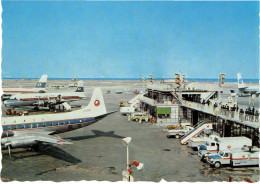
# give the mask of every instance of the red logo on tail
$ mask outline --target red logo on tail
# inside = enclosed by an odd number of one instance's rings
[[[95,106],[99,106],[100,105],[100,101],[99,100],[95,100],[94,104]]]

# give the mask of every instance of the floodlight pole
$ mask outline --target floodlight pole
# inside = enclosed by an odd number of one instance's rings
[[[127,171],[129,168],[129,164],[128,166],[129,162],[129,146],[127,144]]]

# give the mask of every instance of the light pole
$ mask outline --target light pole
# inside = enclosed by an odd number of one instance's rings
[[[133,176],[131,174],[133,171],[129,168],[132,168],[129,166],[135,166],[138,171],[142,170],[144,168],[144,164],[143,163],[139,163],[139,162],[135,160],[131,163],[129,163],[129,149],[128,147],[131,141],[131,137],[127,137],[123,139],[122,140],[122,144],[126,146],[127,148],[127,165],[126,163],[127,169],[122,171],[123,181],[133,182],[134,180]]]
[[[123,139],[122,140],[122,144],[126,146],[127,148],[127,171],[129,168],[129,164],[128,166],[129,162],[129,149],[128,145],[129,145],[131,141],[131,137],[127,137]]]

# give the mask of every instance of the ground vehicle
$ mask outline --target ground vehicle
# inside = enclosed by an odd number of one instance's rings
[[[119,105],[120,107],[120,113],[123,115],[131,114],[135,112],[140,106],[140,100],[138,99],[140,95],[137,95],[128,102],[125,102],[121,101]]]
[[[184,126],[182,127],[181,127],[173,129],[167,129],[166,132],[168,138],[172,137],[179,138],[183,136],[190,131],[193,130],[193,127],[189,126]]]
[[[29,115],[28,111],[21,110],[17,110],[7,109],[6,111],[6,115],[17,115],[21,116],[24,115]]]
[[[210,135],[210,137],[195,137],[189,140],[191,141],[188,142],[188,146],[194,149],[196,149],[201,145],[206,144],[207,141],[214,141],[214,139],[218,136],[214,135]]]
[[[128,107],[120,107],[120,112],[122,115],[131,114],[135,112],[135,107],[130,107],[132,106]]]
[[[181,139],[181,144],[187,144],[190,139],[197,136],[201,133],[208,129],[213,129],[212,124],[212,123],[207,122],[203,122],[199,124],[193,129],[193,130],[184,135]]]
[[[219,154],[215,155],[212,155],[208,156],[207,161],[210,165],[215,167],[218,168],[224,165],[239,166],[246,166],[259,165],[259,153],[260,149],[257,148],[249,151],[241,150],[232,150],[220,151]]]
[[[144,120],[147,122],[149,119],[149,117],[146,113],[142,112],[135,112],[137,113],[132,113],[130,117],[131,120],[136,121],[140,121],[141,118],[141,121]]]
[[[216,153],[222,150],[236,150],[240,149],[245,146],[252,146],[252,140],[246,137],[226,137],[222,138],[216,137],[215,139],[210,141],[206,141],[206,144],[202,145],[199,146],[198,150],[198,154],[202,161],[205,161],[206,157],[213,153]]]

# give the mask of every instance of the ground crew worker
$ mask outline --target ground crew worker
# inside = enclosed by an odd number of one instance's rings
[[[255,121],[258,122],[259,120],[259,114],[258,110],[256,110],[255,115]]]
[[[243,121],[243,117],[244,113],[243,109],[240,109],[239,115],[239,119],[242,121]]]

